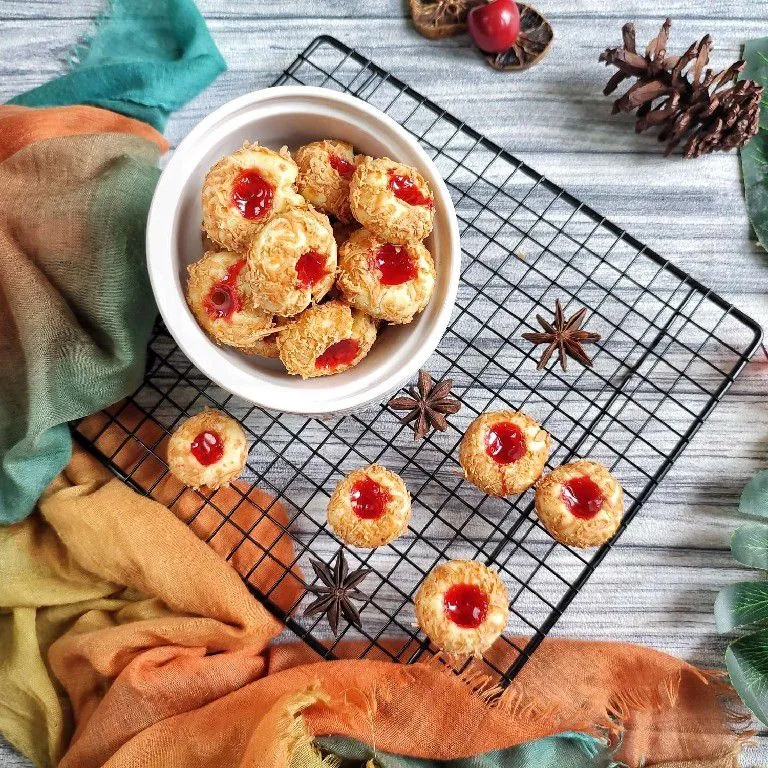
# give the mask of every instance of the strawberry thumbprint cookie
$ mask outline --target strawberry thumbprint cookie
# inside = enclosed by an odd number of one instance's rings
[[[623,516],[624,507],[622,487],[613,475],[603,466],[595,461],[581,460],[558,467],[542,479],[536,489],[535,504],[538,517],[549,533],[557,540],[566,545],[582,548],[598,546],[609,540],[616,532]]]
[[[549,453],[550,437],[539,423],[524,413],[510,410],[483,413],[469,425],[460,445],[459,460],[467,480],[489,495],[501,497],[522,493],[536,482],[544,470]]]
[[[273,315],[253,307],[252,290],[245,257],[234,253],[226,252],[209,252],[199,261],[188,267],[187,302],[199,324],[210,337],[218,343],[243,349],[253,346],[274,331]]]
[[[384,242],[365,229],[359,229],[351,235],[341,248],[339,254],[339,271],[337,284],[344,297],[351,305],[375,318],[398,324],[407,324],[427,306],[433,292],[436,279],[435,266],[431,255],[422,243],[416,241],[402,245]]]
[[[306,309],[296,320],[279,333],[277,342],[280,358],[289,373],[308,378],[339,373],[355,366],[367,355],[376,338],[376,325],[372,319],[360,312],[354,311],[345,303],[335,300]]]
[[[171,435],[168,445],[168,466],[173,475],[187,486],[196,489],[204,485],[213,490],[227,484],[237,477],[244,467],[247,455],[247,445],[245,435],[239,423],[221,411],[205,410],[182,423]]]
[[[304,198],[294,189],[299,170],[285,146],[278,153],[257,144],[250,144],[246,142],[242,148],[223,158],[210,169],[204,181],[202,192],[203,226],[210,239],[232,251],[243,251],[252,237],[271,216],[294,207],[302,207],[306,205]]]
[[[352,218],[349,202],[349,193],[350,181],[356,168],[356,163],[352,145],[338,140],[321,140],[304,145],[294,152],[294,158],[299,170],[296,188],[306,201],[321,211],[343,222],[350,222]]]
[[[246,349],[242,350],[245,354],[272,359],[279,359],[279,353],[277,345],[277,334],[275,333],[265,337]]]
[[[411,512],[411,500],[405,484],[399,475],[381,466],[375,464],[365,468],[353,471],[339,482],[329,502],[327,509],[328,522],[337,536],[347,543],[362,548],[375,548],[396,539],[406,531]]]
[[[296,315],[325,296],[334,284],[337,264],[337,246],[328,217],[311,208],[296,208],[274,216],[265,224],[254,238],[247,251],[248,263],[256,303],[262,310],[286,317]]]
[[[437,647],[451,654],[479,656],[492,645],[505,629],[509,614],[507,589],[497,574],[481,563],[464,560],[454,560],[440,564],[434,568],[423,581],[415,597],[415,612],[419,626]]]
[[[433,194],[424,177],[416,169],[385,158],[365,157],[359,161],[350,183],[350,204],[353,216],[361,225],[386,243],[403,244],[424,240],[432,231],[435,209]]]

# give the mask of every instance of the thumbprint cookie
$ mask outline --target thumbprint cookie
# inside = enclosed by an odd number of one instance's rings
[[[396,539],[406,531],[411,511],[411,500],[405,484],[399,475],[376,464],[351,472],[339,482],[329,502],[327,509],[328,521],[334,533],[346,543],[363,548],[375,548]]]
[[[433,194],[426,181],[416,169],[393,161],[388,158],[377,158],[365,157],[358,163],[350,184],[350,205],[354,218],[364,227],[386,243],[404,244],[425,239],[432,231],[435,208]]]
[[[467,480],[487,494],[502,497],[524,492],[538,480],[544,470],[549,453],[550,437],[540,424],[524,413],[510,410],[483,413],[471,423],[462,440],[459,453],[459,460]]]
[[[273,315],[253,306],[252,290],[245,257],[231,252],[208,252],[202,259],[188,267],[187,302],[201,327],[217,343],[240,348],[249,348],[273,331]]]
[[[335,140],[321,140],[304,145],[294,152],[294,159],[299,169],[297,188],[306,201],[319,210],[336,218],[342,222],[350,222],[352,218],[349,202],[349,194],[350,180],[356,168],[355,158],[352,146],[346,142]]]
[[[384,242],[365,229],[359,229],[350,236],[339,251],[339,270],[337,284],[344,297],[351,305],[375,318],[398,324],[407,324],[427,306],[434,288],[436,277],[435,267],[431,255],[422,243],[416,241],[402,245]]]
[[[598,546],[609,540],[619,527],[624,511],[622,487],[613,475],[598,462],[587,460],[580,460],[559,467],[542,479],[538,485],[535,496],[536,511],[541,522],[554,538],[564,544],[581,548]]]
[[[337,264],[337,247],[328,217],[311,208],[296,208],[274,216],[265,224],[254,238],[247,250],[248,264],[256,305],[264,310],[284,317],[296,315],[325,296],[334,284]]]
[[[254,356],[275,359],[279,359],[279,352],[277,346],[277,333],[265,337],[246,349],[241,350],[246,354]]]
[[[453,560],[439,565],[432,570],[422,583],[415,597],[415,612],[419,626],[437,647],[451,654],[479,656],[492,645],[505,629],[509,614],[507,589],[498,575],[483,564],[465,560]]]
[[[246,142],[242,148],[226,156],[210,169],[204,181],[202,192],[203,224],[207,235],[225,248],[235,251],[243,251],[251,238],[271,216],[294,207],[302,207],[306,205],[303,197],[296,192],[295,185],[299,170],[285,146],[278,153],[264,147]]]
[[[277,339],[279,332],[291,322],[289,318],[274,317],[275,325],[274,332],[260,339],[252,345],[241,351],[245,354],[267,358],[275,359],[279,359],[279,353],[277,345]]]
[[[227,484],[238,476],[244,467],[247,455],[247,444],[243,429],[237,421],[217,410],[205,410],[182,423],[171,435],[168,445],[168,466],[173,475],[180,481],[194,489],[204,486],[214,489]]]
[[[353,310],[345,303],[335,300],[309,308],[299,315],[296,320],[279,333],[277,342],[280,358],[289,373],[296,374],[306,378],[328,375],[344,371],[358,364],[368,353],[376,338],[376,327],[374,321],[362,313]]]

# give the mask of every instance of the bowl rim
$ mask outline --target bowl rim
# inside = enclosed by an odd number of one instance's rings
[[[387,114],[357,97],[317,86],[274,86],[245,94],[226,103],[201,120],[180,142],[158,180],[149,210],[145,238],[147,267],[153,292],[160,314],[169,333],[190,362],[219,387],[269,411],[311,416],[318,416],[350,411],[380,401],[412,378],[434,352],[446,332],[457,296],[461,266],[461,254],[458,223],[453,202],[445,182],[433,161],[415,139]],[[284,391],[282,401],[268,393],[261,399],[255,399],[253,390],[243,391],[247,381],[233,380],[221,376],[195,348],[194,339],[182,331],[188,310],[183,291],[168,290],[169,284],[174,284],[175,265],[166,246],[173,241],[181,196],[173,187],[178,175],[187,176],[183,171],[185,159],[193,155],[197,139],[226,124],[228,117],[240,114],[243,108],[266,102],[297,97],[335,102],[386,126],[410,146],[422,165],[429,168],[446,217],[448,247],[440,252],[450,256],[450,270],[446,293],[429,330],[406,365],[369,387],[334,399],[318,400],[308,395],[297,408],[296,392]],[[254,381],[254,374],[243,371],[240,378]],[[202,329],[192,320],[202,335]],[[272,384],[273,391],[280,388]]]

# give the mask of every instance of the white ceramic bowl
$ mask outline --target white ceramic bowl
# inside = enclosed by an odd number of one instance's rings
[[[323,88],[294,86],[270,88],[249,94],[229,102],[200,122],[179,145],[161,176],[152,201],[147,228],[147,258],[152,287],[162,318],[178,345],[199,370],[223,388],[268,410],[317,415],[349,411],[380,401],[413,377],[437,346],[447,326],[456,296],[460,269],[460,246],[455,212],[448,190],[430,158],[401,127],[379,110],[358,99]],[[385,327],[368,356],[357,367],[340,374],[306,380],[288,375],[278,361],[245,355],[212,342],[199,327],[187,305],[184,294],[187,266],[201,257],[201,186],[209,167],[248,139],[276,149],[285,144],[292,148],[322,138],[338,138],[352,143],[357,151],[374,156],[386,156],[418,168],[433,189],[436,207],[435,227],[426,244],[436,260],[437,278],[434,294],[426,310],[410,325]]]

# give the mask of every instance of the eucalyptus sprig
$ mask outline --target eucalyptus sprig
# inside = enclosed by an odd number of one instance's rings
[[[729,644],[726,653],[726,665],[732,684],[743,701],[761,722],[768,725],[768,583],[767,574],[762,574],[763,580],[736,583],[726,586],[719,592],[715,605],[715,617],[718,630],[722,633],[741,632],[740,636]],[[768,572],[768,469],[758,473],[747,485],[742,494],[739,507],[740,514],[753,520],[735,530],[731,540],[731,551],[735,560],[745,566]]]

